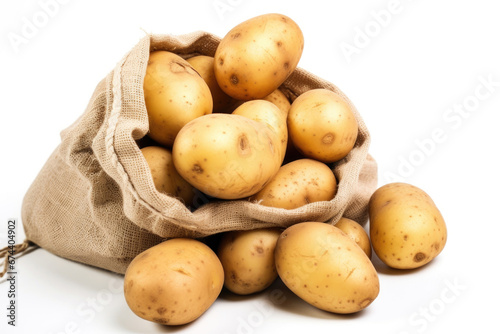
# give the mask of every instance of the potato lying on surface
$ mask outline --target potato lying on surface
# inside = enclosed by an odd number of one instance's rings
[[[306,222],[293,225],[285,230],[279,237],[275,252],[275,258],[278,274],[287,287],[303,300],[320,309],[331,312],[344,314],[357,312],[365,308],[372,303],[379,293],[379,281],[377,273],[371,262],[361,248],[341,230],[331,225],[318,222]]]
[[[193,321],[202,315],[213,303],[221,292],[223,286],[224,274],[222,266],[215,253],[206,245],[193,239],[178,238],[169,240],[155,246],[139,254],[130,264],[125,274],[124,283],[124,290],[126,302],[132,311],[141,318],[157,323],[171,325],[182,325]]]
[[[423,266],[432,260],[443,250],[447,239],[447,230],[445,222],[440,212],[429,195],[417,187],[404,183],[389,183],[376,190],[370,199],[369,206],[370,228],[370,235],[373,248],[378,257],[388,266],[399,269],[411,269]]]
[[[149,136],[163,146],[171,147],[177,134],[183,126],[193,119],[212,112],[213,104],[211,93],[209,88],[205,82],[189,63],[179,56],[173,53],[165,51],[153,51],[150,55],[143,84],[145,101],[149,122]]]
[[[281,232],[279,229],[259,229],[247,231],[234,231],[225,233],[220,242],[217,253],[224,269],[225,277],[224,286],[229,290],[237,294],[244,295],[255,293],[263,290],[273,283],[278,275],[275,267],[274,252],[277,240]]]
[[[335,162],[343,158],[351,151],[355,144],[358,132],[358,125],[354,114],[349,105],[341,96],[327,89],[312,89],[302,94],[292,103],[288,117],[288,123],[289,137],[294,146],[305,156],[327,163]]]
[[[249,199],[262,205],[287,209],[294,209],[313,202],[322,201],[328,201],[334,198],[337,187],[337,181],[331,169],[323,163],[312,159],[299,159],[282,166],[278,172],[270,182],[260,191]]]
[[[229,95],[236,99],[243,100],[260,99],[270,94],[280,86],[295,69],[301,57],[304,45],[303,35],[299,27],[292,19],[280,14],[264,14],[243,22],[231,29],[221,41],[215,53],[215,75],[220,87]]]
[[[264,100],[253,100],[243,103],[231,114],[243,116],[248,118],[268,125],[270,129],[274,131],[279,137],[281,145],[279,146],[280,152],[279,154],[282,161],[286,153],[288,140],[287,119],[287,114],[280,109],[280,108],[271,102]]]
[[[357,243],[370,259],[372,253],[370,240],[368,235],[362,226],[355,221],[344,217],[343,217],[334,225],[341,230]]]
[[[234,103],[232,98],[222,91],[217,82],[215,77],[214,68],[214,58],[209,56],[201,55],[199,56],[192,57],[187,60],[200,75],[205,81],[210,89],[212,95],[213,103],[213,112],[226,112],[232,103]]]
[[[221,199],[237,199],[251,196],[263,188],[279,170],[282,161],[280,155],[281,144],[279,136],[265,124],[238,115],[226,114],[212,114],[200,117],[187,124],[179,133],[175,141],[172,152],[175,166],[180,175],[196,188],[206,194]]]
[[[192,205],[195,194],[193,187],[179,175],[174,166],[171,152],[165,148],[157,146],[149,146],[141,149],[141,151],[149,166],[156,189],[160,192],[179,198],[187,205]]]

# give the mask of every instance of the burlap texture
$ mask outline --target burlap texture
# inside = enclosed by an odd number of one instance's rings
[[[370,138],[368,130],[360,115],[348,98],[334,85],[300,68],[296,69],[281,88],[291,100],[307,90],[325,87],[340,94],[352,105],[360,129],[354,150],[344,159],[334,165],[334,173],[338,181],[338,191],[334,199],[328,202],[317,202],[292,210],[265,207],[245,200],[208,203],[192,211],[177,199],[158,192],[155,188],[146,162],[142,156],[136,141],[147,135],[148,121],[142,86],[150,50],[165,50],[174,52],[185,58],[200,54],[213,56],[220,39],[203,31],[182,36],[158,35],[146,36],[121,60],[113,71],[99,83],[84,113],[76,122],[61,133],[61,142],[48,159],[26,194],[22,205],[22,221],[29,240],[59,256],[119,273],[124,273],[129,263],[137,254],[167,238],[178,237],[198,238],[232,230],[244,230],[267,227],[287,227],[295,223],[306,221],[320,221],[334,224],[343,216],[353,219],[364,225],[367,219],[367,203],[377,184],[377,165],[368,153]]]

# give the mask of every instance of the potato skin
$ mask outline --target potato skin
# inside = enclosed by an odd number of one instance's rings
[[[282,166],[278,172],[270,182],[260,191],[249,199],[265,206],[275,207],[287,209],[294,209],[313,202],[322,201],[328,201],[334,198],[337,188],[337,182],[335,176],[330,168],[322,162],[310,159],[299,159]]]
[[[149,146],[141,149],[141,151],[149,166],[154,183],[157,190],[168,195],[176,197],[180,199],[188,206],[192,205],[195,194],[193,187],[179,175],[173,164],[172,154],[168,149],[157,146]]]
[[[265,124],[278,135],[281,144],[280,147],[280,155],[282,161],[286,153],[288,140],[287,117],[287,113],[283,112],[278,106],[273,103],[266,100],[253,100],[245,102],[235,109],[232,114],[246,117]]]
[[[124,290],[126,302],[132,311],[141,318],[157,323],[169,325],[182,325],[193,321],[202,315],[213,303],[221,292],[223,286],[224,274],[222,266],[215,253],[207,246],[199,241],[192,239],[177,238],[165,241],[143,252],[133,259],[126,271],[124,281]]]
[[[270,94],[261,99],[271,102],[277,106],[284,114],[288,115],[289,110],[291,106],[291,103],[282,91],[278,89],[277,89]]]
[[[275,252],[275,258],[278,274],[287,287],[303,300],[318,308],[329,312],[345,314],[357,312],[367,307],[379,294],[379,281],[377,273],[371,262],[361,248],[341,230],[331,225],[318,222],[306,222],[293,225],[285,230],[279,237]]]
[[[290,18],[280,14],[264,14],[243,22],[231,29],[221,41],[216,51],[214,68],[217,81],[222,90],[235,99],[243,100],[260,99],[270,94],[280,86],[295,69],[301,57],[304,45],[303,35],[298,25]]]
[[[278,135],[265,124],[238,115],[226,114],[213,114],[200,117],[187,124],[179,133],[175,141],[172,152],[175,166],[180,175],[197,189],[211,196],[222,199],[236,199],[245,198],[254,194],[264,187],[278,171],[281,164],[279,153],[281,143]]]
[[[224,286],[229,290],[234,293],[242,295],[246,295],[262,291],[274,282],[278,275],[276,271],[274,256],[274,252],[277,240],[281,232],[279,229],[257,229],[257,230],[225,232],[221,240],[218,249],[217,254],[223,266],[225,275]]]
[[[211,93],[209,88],[205,82],[189,63],[179,56],[173,53],[165,51],[152,51],[150,55],[143,84],[145,101],[149,122],[149,136],[164,147],[171,147],[177,134],[183,126],[193,119],[212,112],[213,104]]]
[[[363,251],[364,251],[368,258],[371,258],[372,253],[370,240],[368,235],[362,226],[355,221],[344,217],[343,217],[334,225],[341,230],[346,234],[360,246]]]
[[[300,153],[307,157],[327,163],[331,163],[339,160],[343,158],[351,151],[355,144],[358,132],[358,126],[355,116],[347,102],[339,95],[327,89],[313,89],[302,94],[292,103],[288,117],[288,127],[290,140]]]
[[[369,201],[370,235],[374,251],[381,260],[390,267],[400,269],[411,269],[420,267],[428,263],[438,255],[444,247],[447,239],[447,230],[445,222],[440,212],[429,195],[419,188],[405,183],[389,183],[376,190]]]
[[[227,112],[228,109],[234,101],[231,97],[226,94],[219,86],[216,80],[214,70],[214,58],[209,56],[199,55],[187,59],[187,62],[197,71],[207,84],[210,90],[212,95],[213,105],[213,112],[216,113],[223,112]]]

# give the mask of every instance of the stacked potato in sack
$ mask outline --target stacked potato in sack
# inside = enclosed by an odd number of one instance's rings
[[[293,209],[315,201],[328,201],[334,198],[338,183],[329,165],[343,159],[355,145],[359,126],[348,103],[340,95],[325,89],[314,89],[301,94],[291,103],[279,88],[297,66],[304,47],[303,33],[292,19],[280,14],[267,14],[250,19],[236,26],[221,40],[214,57],[198,56],[186,59],[167,51],[151,51],[144,82],[144,93],[150,128],[149,137],[156,143],[141,149],[149,165],[155,186],[159,191],[178,198],[191,208],[195,193],[200,192],[218,200],[249,200],[265,206]],[[127,303],[133,312],[144,319],[163,324],[176,325],[186,324],[200,317],[216,300],[224,286],[233,293],[246,295],[265,290],[279,276],[288,288],[309,304],[330,312],[351,314],[369,306],[379,293],[379,280],[371,259],[371,245],[367,232],[357,223],[343,217],[336,226],[317,222],[303,222],[285,229],[262,229],[223,233],[215,246],[210,247],[201,241],[183,238],[170,239],[141,253],[131,263],[125,275],[124,290]]]

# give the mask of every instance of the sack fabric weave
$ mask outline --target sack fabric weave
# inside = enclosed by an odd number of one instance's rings
[[[55,149],[26,193],[22,207],[22,220],[28,240],[61,257],[123,274],[129,263],[136,255],[168,238],[179,237],[199,238],[233,230],[245,230],[268,227],[286,227],[302,221],[318,221],[334,224],[343,216],[353,219],[364,225],[367,219],[367,203],[377,184],[377,163],[368,153],[370,138],[368,130],[360,115],[349,99],[334,85],[300,68],[296,69],[280,88],[291,101],[305,91],[316,88],[325,88],[337,92],[347,100],[352,107],[359,125],[359,131],[356,145],[346,158],[334,164],[333,170],[338,182],[337,195],[330,201],[311,203],[297,209],[289,210],[267,207],[244,200],[212,202],[191,211],[180,201],[156,190],[147,164],[136,142],[148,134],[148,119],[142,87],[150,50],[167,50],[186,58],[200,54],[213,56],[221,38],[203,31],[180,36],[164,35],[149,35],[144,37],[97,86],[85,111],[71,126],[61,132],[61,143]]]

